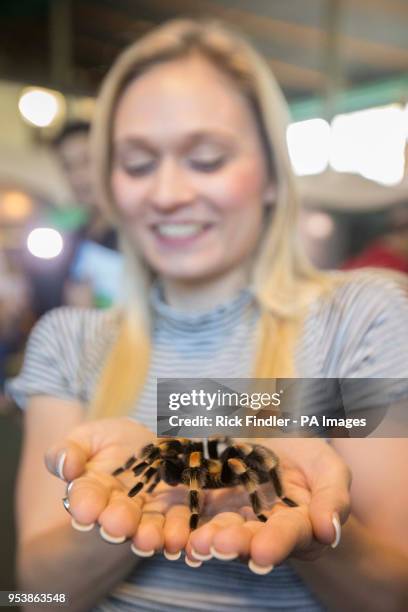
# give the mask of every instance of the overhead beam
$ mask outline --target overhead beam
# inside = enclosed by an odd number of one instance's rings
[[[315,70],[304,68],[285,62],[271,58],[266,58],[269,65],[281,86],[288,89],[301,92],[310,91],[319,91],[324,85],[325,77],[323,73]],[[102,35],[98,36],[92,32],[84,32],[77,35],[77,46],[80,57],[87,56],[82,67],[91,68],[93,62],[99,64],[94,68],[99,68],[110,64],[120,52],[123,47],[118,41],[112,39],[108,42],[102,39]]]
[[[258,15],[244,10],[217,5],[209,0],[172,0],[171,5],[165,0],[138,0],[138,6],[148,14],[149,10],[155,10],[156,14],[161,11],[164,17],[170,13],[174,16],[181,15],[217,17],[238,26],[256,39],[262,39],[266,42],[271,39],[289,46],[312,49],[322,49],[326,43],[327,33],[319,28]],[[379,67],[400,70],[408,69],[408,50],[394,45],[374,42],[341,34],[339,34],[339,42],[346,57],[351,57],[355,60]]]
[[[342,0],[326,0],[326,46],[322,51],[323,59],[326,69],[326,75],[324,91],[324,116],[327,120],[331,120],[335,114],[339,94],[344,84],[344,80],[342,76],[341,46],[340,37]]]
[[[323,72],[307,68],[270,58],[266,58],[269,65],[276,78],[282,87],[297,90],[305,90],[320,91],[323,87],[325,83],[325,76]]]
[[[68,87],[72,84],[73,78],[73,43],[72,20],[72,5],[71,0],[55,0],[49,3],[49,16],[50,68],[50,81],[57,87]]]
[[[130,18],[124,13],[120,11],[103,5],[90,2],[83,1],[75,5],[74,16],[77,28],[80,32],[83,27],[87,32],[91,29],[97,29],[106,33],[110,38],[114,37],[117,32],[121,35],[117,38],[126,39],[129,43],[132,39],[137,39],[151,29],[156,25],[154,21],[135,18]]]
[[[360,6],[366,9],[370,13],[377,11],[386,14],[391,14],[400,17],[408,17],[408,5],[406,1],[407,0],[343,0],[345,4],[348,4],[352,7]]]

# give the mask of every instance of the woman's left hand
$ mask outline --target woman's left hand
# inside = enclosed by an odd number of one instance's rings
[[[266,573],[290,556],[313,560],[323,553],[328,545],[337,546],[340,536],[340,526],[347,518],[350,508],[349,490],[351,479],[349,470],[344,462],[328,444],[319,439],[275,439],[261,441],[265,445],[270,446],[280,458],[281,472],[285,495],[297,502],[299,507],[289,507],[281,502],[275,503],[268,515],[268,521],[264,523],[259,522],[249,507],[239,509],[237,513],[219,513],[211,520],[191,533],[187,547],[188,555],[193,559],[204,560],[213,556],[226,560],[238,557],[249,559],[250,568],[257,573]],[[234,489],[220,491],[221,495],[234,496]]]

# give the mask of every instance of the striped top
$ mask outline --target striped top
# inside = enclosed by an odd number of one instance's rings
[[[334,291],[330,299],[316,301],[310,309],[296,349],[295,362],[299,378],[408,378],[408,300],[402,289],[392,280],[365,273],[359,278],[354,277]],[[208,561],[199,569],[189,568],[183,561],[169,562],[160,555],[143,561],[95,610],[151,611],[155,612],[182,611],[212,612],[261,610],[322,611],[322,607],[288,563],[284,563],[267,576],[258,576],[251,573],[245,565],[235,562]],[[154,313],[152,359],[146,383],[132,416],[155,431],[156,423],[156,378],[198,377],[203,378],[230,378],[251,377],[255,352],[255,328],[259,315],[259,309],[251,292],[245,289],[228,302],[202,313],[186,314],[178,311],[164,302],[159,288],[155,286],[151,295],[151,305]],[[37,323],[30,336],[21,373],[6,383],[6,390],[22,408],[30,395],[41,394],[84,402],[89,401],[109,350],[117,334],[119,319],[115,310],[103,311],[62,307],[48,313]]]

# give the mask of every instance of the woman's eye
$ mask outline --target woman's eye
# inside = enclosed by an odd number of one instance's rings
[[[191,159],[190,163],[193,168],[199,171],[204,172],[210,172],[215,171],[222,167],[225,161],[224,156],[217,156],[219,157],[207,158],[196,158]]]
[[[122,165],[123,168],[126,173],[131,176],[142,176],[147,174],[154,169],[154,160],[144,162],[140,163],[135,163],[129,162]]]

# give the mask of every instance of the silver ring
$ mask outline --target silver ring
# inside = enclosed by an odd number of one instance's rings
[[[73,485],[74,481],[71,481],[67,483],[66,487],[66,491],[65,494],[67,498],[68,496],[70,491]]]
[[[69,499],[68,497],[64,497],[63,499],[62,497],[62,502],[65,509],[69,514],[71,514],[70,509],[70,504]]]

